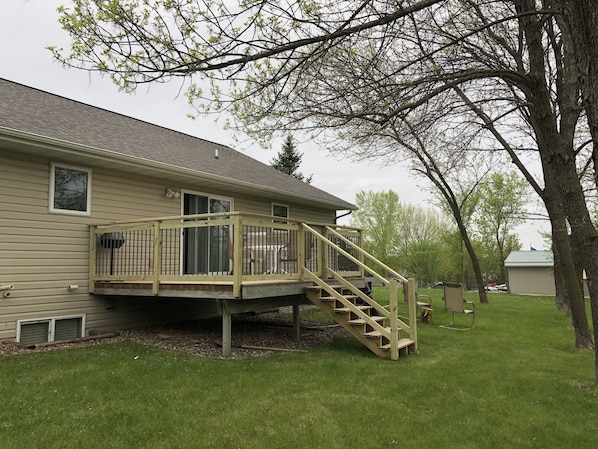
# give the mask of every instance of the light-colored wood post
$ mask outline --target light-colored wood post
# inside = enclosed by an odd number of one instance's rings
[[[298,343],[298,341],[299,343],[301,338],[300,319],[300,307],[297,303],[292,306],[293,312],[293,329],[294,341]]]
[[[398,292],[398,281],[395,279],[391,279],[389,287],[389,297],[390,329],[391,360],[398,360],[399,356],[398,345],[399,334],[398,325],[398,300],[397,296]]]
[[[364,235],[363,230],[360,229],[358,232],[359,238],[359,245],[360,249],[364,250]],[[365,264],[364,255],[364,254],[361,250],[359,253],[359,259],[362,264]],[[360,273],[360,277],[365,277],[365,271],[362,265],[359,268]]]
[[[95,286],[96,266],[96,262],[97,258],[96,255],[97,247],[97,243],[96,232],[97,226],[93,225],[90,225],[89,258],[88,293],[94,293]]]
[[[328,260],[328,247],[325,242],[318,239],[318,271],[319,277],[324,278],[327,276]],[[328,239],[327,235],[327,231],[326,227],[322,226],[319,232],[327,239]]]
[[[232,354],[232,315],[228,312],[226,304],[223,301],[222,312],[222,353],[223,357],[230,357]]]
[[[409,326],[411,333],[410,338],[415,342],[413,346],[413,352],[417,352],[417,311],[415,291],[416,287],[415,278],[409,278],[407,284],[408,297],[409,317]]]
[[[297,226],[297,273],[301,278],[303,275],[303,269],[305,266],[306,250],[305,252],[306,233],[304,228],[299,223]]]
[[[233,224],[234,228],[232,233],[233,237],[233,296],[236,298],[240,298],[241,294],[243,271],[243,233],[241,217],[240,215],[235,215]]]
[[[152,291],[154,295],[159,295],[161,273],[162,257],[162,235],[161,230],[160,221],[156,221],[153,226],[154,230],[154,246],[153,255],[154,259],[153,268],[153,280]]]

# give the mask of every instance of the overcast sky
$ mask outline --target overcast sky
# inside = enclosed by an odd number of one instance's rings
[[[280,143],[275,144],[271,150],[265,150],[258,146],[245,143],[240,147],[234,140],[230,132],[223,130],[223,123],[216,122],[214,117],[202,117],[192,120],[186,116],[192,112],[184,97],[178,95],[178,82],[142,87],[132,95],[121,92],[108,80],[79,70],[63,68],[53,60],[49,51],[44,48],[49,45],[69,47],[68,37],[58,23],[56,9],[59,5],[69,3],[63,0],[0,0],[0,77],[49,92],[176,130],[235,148],[268,165],[280,149]],[[332,157],[312,144],[300,143],[297,149],[304,154],[300,170],[307,175],[313,174],[313,185],[354,204],[355,194],[361,190],[381,191],[391,189],[398,192],[401,202],[430,207],[430,196],[425,187],[425,182],[411,176],[405,168],[398,166],[385,166],[381,163],[356,163]],[[540,222],[531,222],[519,229],[520,240],[524,249],[534,248],[542,250],[544,243],[538,231],[546,232],[548,225]]]

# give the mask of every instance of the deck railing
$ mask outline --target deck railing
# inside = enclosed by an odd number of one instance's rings
[[[363,246],[362,230],[350,227],[317,223],[308,223],[310,228],[337,243],[339,248],[324,244],[311,232],[307,232],[302,221],[285,218],[235,212],[177,216],[90,226],[90,292],[93,293],[95,281],[151,282],[153,294],[159,294],[161,283],[224,282],[233,283],[233,296],[240,297],[242,283],[248,281],[295,279],[303,279],[303,266],[319,275],[326,275],[326,269],[331,268],[345,277],[364,276],[364,269],[356,261],[362,260],[358,249]]]
[[[233,296],[240,298],[242,284],[249,281],[290,280],[311,280],[339,299],[346,306],[391,342],[391,359],[397,359],[399,330],[406,331],[417,349],[417,336],[415,294],[415,281],[403,277],[364,250],[362,231],[356,228],[328,224],[310,223],[284,218],[244,213],[215,213],[160,218],[90,226],[90,293],[94,292],[96,282],[139,282],[151,284],[153,294],[158,295],[162,284],[182,283],[231,284]],[[389,306],[385,309],[346,279],[354,277],[363,277],[367,274],[389,288]],[[328,285],[329,278],[352,292],[361,300],[371,306],[388,321],[388,327],[379,323]],[[399,283],[403,283],[408,309],[407,323],[398,317]]]
[[[389,288],[389,300],[388,309],[382,308],[377,302],[355,288],[343,279],[333,265],[324,265],[325,274],[324,279],[333,278],[342,285],[350,289],[364,302],[376,309],[377,315],[385,317],[388,321],[389,327],[379,325],[367,314],[361,311],[351,303],[338,297],[354,314],[367,321],[369,325],[387,338],[391,343],[391,359],[398,360],[398,342],[399,330],[405,331],[414,343],[413,351],[417,351],[418,339],[417,335],[415,285],[415,278],[407,279],[377,259],[366,251],[359,245],[332,227],[325,227],[324,231],[316,231],[307,224],[303,224],[305,231],[335,254],[337,255],[336,260],[343,257],[347,264],[351,264]],[[407,323],[398,317],[399,283],[404,285],[405,302],[408,306]],[[327,289],[326,284],[321,282],[322,274],[309,273],[306,268],[306,275],[316,283]],[[377,269],[371,269],[367,264],[375,265]],[[329,293],[334,294],[330,289]]]

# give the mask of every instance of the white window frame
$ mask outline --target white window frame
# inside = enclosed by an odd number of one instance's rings
[[[92,178],[92,170],[88,168],[53,162],[52,161],[50,169],[49,196],[49,213],[56,213],[81,216],[91,216]],[[66,209],[59,209],[54,207],[55,191],[55,171],[56,167],[79,171],[87,173],[87,186],[86,211],[78,211]]]
[[[48,342],[53,342],[55,335],[55,325],[56,321],[68,319],[73,319],[77,318],[81,319],[81,335],[78,337],[85,337],[85,332],[86,318],[85,314],[80,314],[76,315],[71,315],[55,317],[33,319],[21,320],[17,320],[17,332],[16,341],[20,343],[21,337],[21,326],[24,325],[49,322],[49,327]]]
[[[230,213],[234,212],[234,198],[232,197],[221,196],[208,193],[184,189],[181,189],[181,202],[180,207],[181,215],[185,214],[184,213],[184,195],[187,194],[198,196],[207,197],[208,199],[208,205],[211,200],[217,200],[228,201],[230,204]]]
[[[273,203],[275,202],[271,203],[271,215],[275,217],[286,218],[286,219],[290,218],[290,209],[288,205],[287,204],[279,203]],[[286,208],[286,211],[287,215],[283,217],[284,216],[278,216],[274,214],[274,208],[277,206]],[[281,221],[282,223],[286,223],[286,221]],[[278,219],[274,221],[278,222]]]
[[[233,213],[235,211],[234,206],[234,197],[229,197],[216,195],[204,192],[197,191],[184,189],[181,189],[180,206],[180,212],[181,216],[185,216],[184,213],[184,199],[186,194],[197,196],[204,197],[208,199],[208,208],[209,208],[211,200],[224,201],[228,201],[230,205],[230,209],[229,213]],[[180,243],[181,247],[179,259],[179,270],[181,275],[184,275],[183,271],[184,269],[184,251],[183,247],[184,243],[183,233],[184,229],[181,229],[180,236]]]

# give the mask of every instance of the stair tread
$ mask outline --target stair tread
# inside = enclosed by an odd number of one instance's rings
[[[358,318],[360,319],[355,319],[347,321],[349,323],[355,325],[366,324],[366,322],[364,319]],[[376,316],[371,316],[370,318],[375,321],[377,322],[385,320],[384,319],[384,317]]]
[[[317,285],[312,285],[314,286],[308,286],[304,288],[307,290],[316,291],[325,289],[325,287]],[[332,284],[328,284],[328,287],[333,288],[331,289],[338,290],[344,288],[343,286],[339,284],[340,285]]]
[[[377,330],[373,330],[365,333],[363,335],[369,338],[375,338],[383,336],[382,332],[381,332]],[[388,327],[385,327],[386,331],[390,332],[392,330]]]
[[[338,308],[334,308],[333,311],[339,313],[344,313],[352,311],[352,309],[348,307],[342,307]],[[368,310],[374,308],[371,306],[354,306],[358,309],[364,311],[364,310]]]
[[[342,295],[342,297],[349,300],[358,298],[358,296],[356,295]],[[320,299],[323,300],[330,300],[337,299],[336,297],[332,296],[321,296]]]
[[[319,299],[324,302],[331,302],[339,299],[333,296],[321,296]],[[353,295],[345,295],[342,297],[352,302],[351,300],[358,298],[357,296]]]
[[[401,349],[409,346],[415,343],[415,341],[407,338],[400,338],[398,342],[398,349]],[[386,344],[382,345],[381,344],[380,349],[386,350],[390,350],[391,348],[390,342]]]
[[[328,283],[324,286],[315,285],[305,288],[306,295],[314,304],[318,305],[325,311],[332,316],[332,312],[338,314],[333,318],[344,327],[348,325],[361,327],[347,329],[367,347],[380,357],[387,358],[391,357],[391,344],[388,340],[392,339],[390,327],[384,325],[386,318],[377,314],[370,316],[369,310],[376,307],[359,300],[360,296],[354,294],[345,286]],[[398,338],[397,347],[401,354],[412,352],[417,345],[416,341],[409,338]],[[354,318],[357,310],[362,311],[361,316],[368,315],[364,318]],[[397,329],[397,338],[400,334],[400,329]],[[332,290],[339,293],[331,294]],[[379,324],[374,326],[372,322]]]

